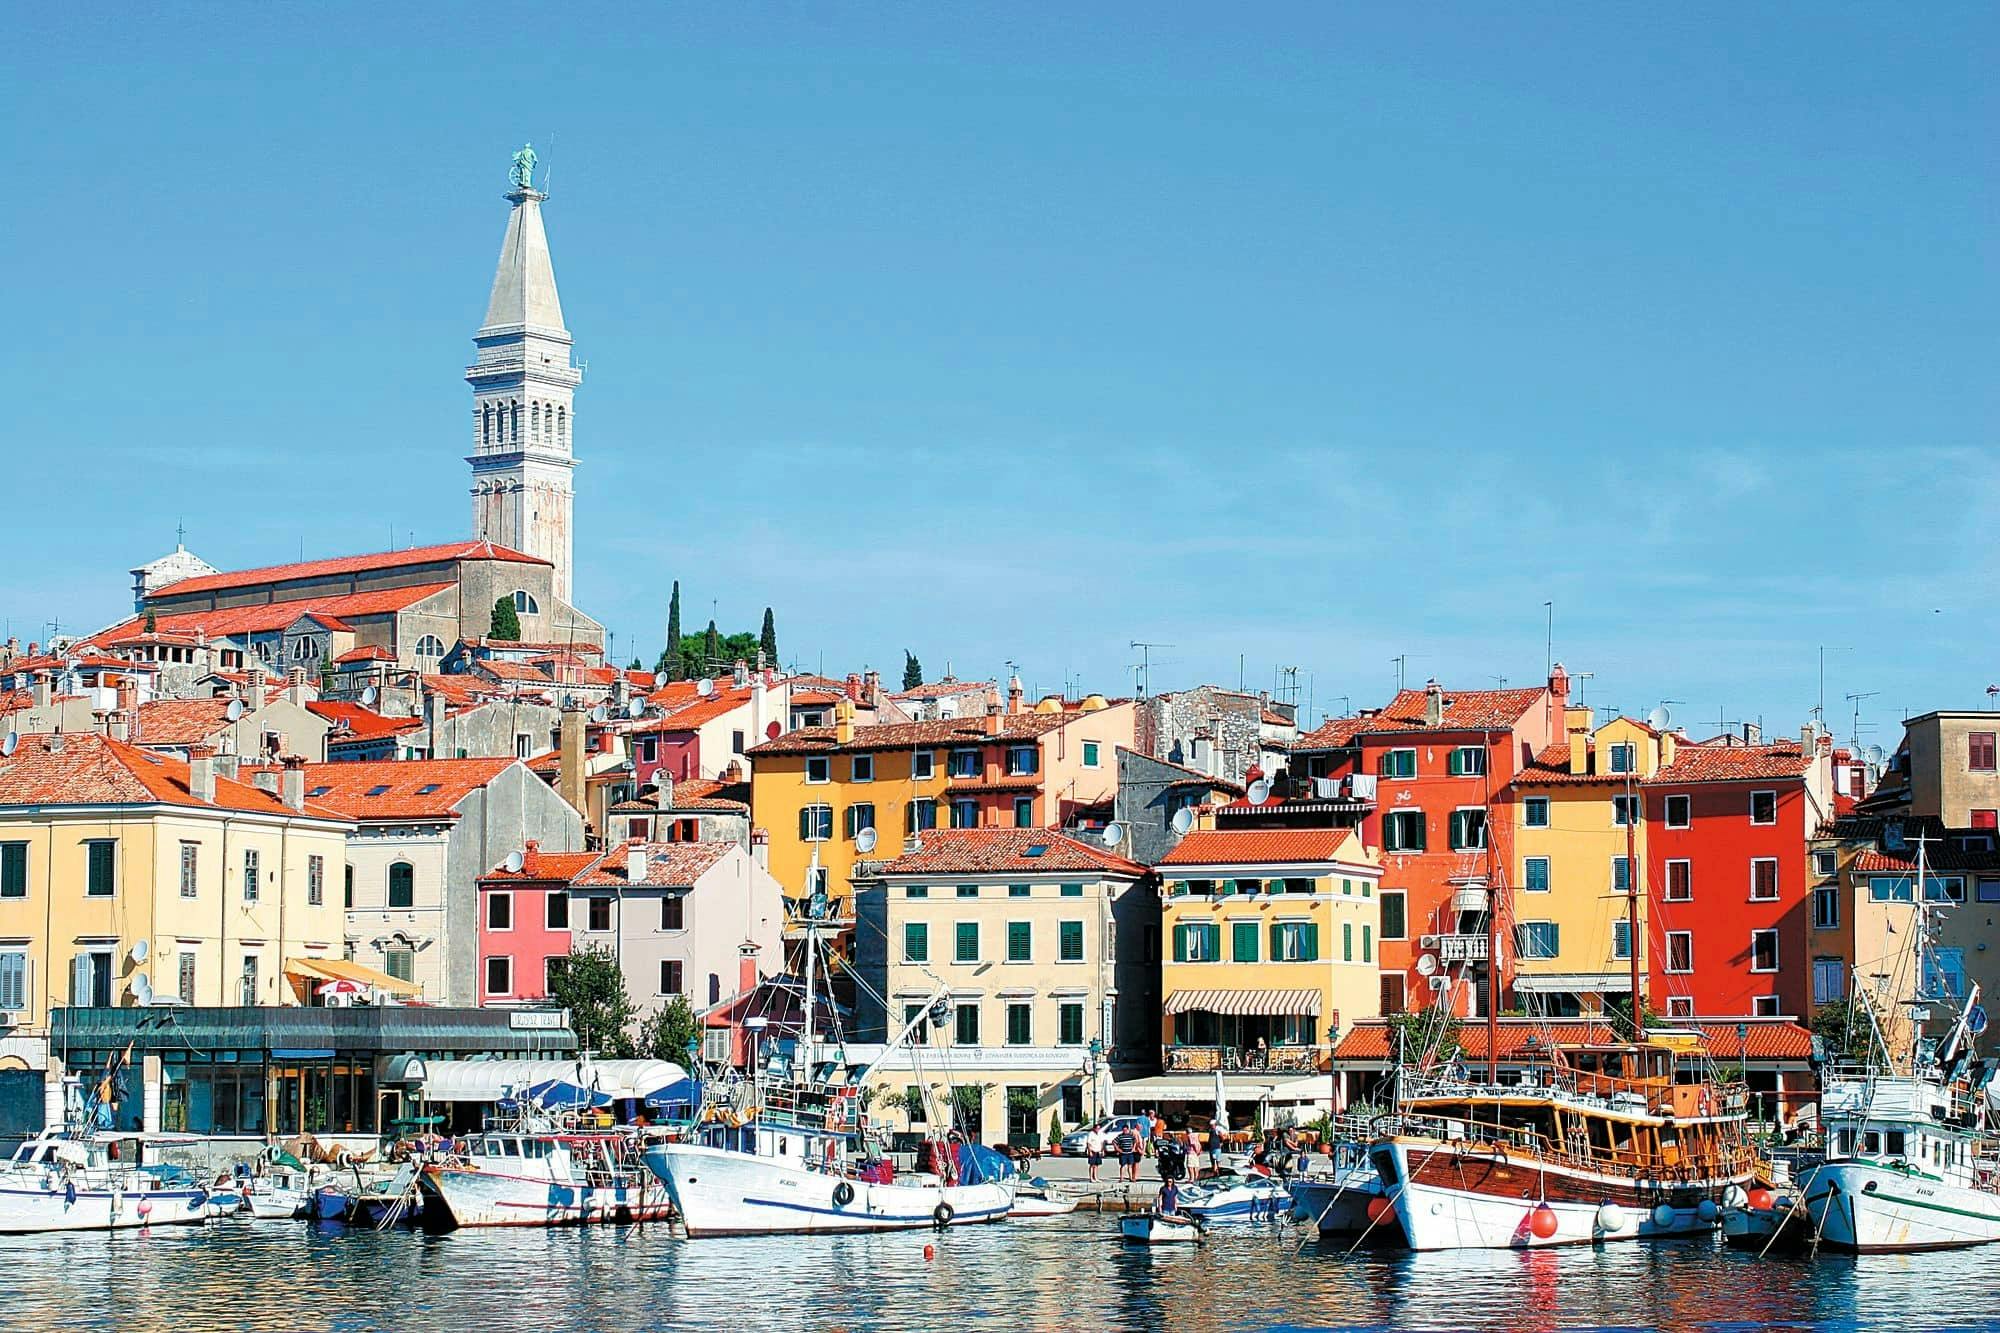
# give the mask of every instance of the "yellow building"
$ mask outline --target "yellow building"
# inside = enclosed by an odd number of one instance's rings
[[[19,1038],[47,1034],[51,1006],[141,1006],[158,1001],[206,1006],[295,1005],[310,993],[287,972],[309,970],[311,959],[341,960],[344,932],[342,885],[350,821],[305,802],[302,767],[268,771],[268,788],[218,775],[216,759],[183,762],[94,734],[21,735],[13,754],[0,758],[0,1020]]]
[[[1158,1014],[1147,926],[1158,919],[1151,871],[1098,845],[1046,830],[978,828],[927,832],[921,848],[893,859],[858,890],[857,970],[881,1000],[865,1026],[887,1039],[914,1025],[910,1040],[871,1066],[870,1083],[896,1099],[884,1108],[898,1127],[941,1129],[956,1107],[956,1127],[982,1142],[1042,1146],[1052,1120],[1068,1131],[1109,1109],[1110,1067],[1118,1058],[1119,1033]]]
[[[1631,889],[1638,889],[1642,976],[1649,895],[1673,893],[1672,886],[1640,884],[1647,861],[1641,784],[1672,759],[1675,739],[1631,718],[1616,718],[1590,733],[1586,711],[1571,709],[1574,731],[1518,771],[1509,789],[1515,830],[1508,876],[1511,892],[1513,988],[1517,1003],[1536,1013],[1569,1016],[1602,1012],[1607,999],[1630,996],[1631,959],[1627,914]]]
[[[1240,1122],[1242,1102],[1273,1110],[1330,1109],[1331,1090],[1323,1074],[1342,1031],[1380,1013],[1380,856],[1349,829],[1259,829],[1191,831],[1161,863],[1165,1075],[1120,1087],[1119,1102],[1137,1109],[1177,1101],[1205,1111],[1213,1101],[1212,1072],[1225,1073],[1225,1091]]]
[[[815,859],[838,919],[848,919],[856,863],[889,861],[903,852],[908,838],[934,828],[1063,827],[1080,809],[1109,804],[1117,789],[1116,747],[1133,744],[1134,706],[1093,696],[1076,705],[1053,699],[1023,710],[1016,694],[1009,712],[928,721],[856,726],[850,703],[837,703],[835,726],[800,728],[752,748],[752,822],[768,843],[768,868],[790,899],[806,896]],[[872,828],[876,841],[871,853],[860,852],[856,838]]]

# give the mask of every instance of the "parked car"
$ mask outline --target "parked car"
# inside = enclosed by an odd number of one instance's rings
[[[1134,1129],[1143,1143],[1152,1137],[1152,1123],[1149,1117],[1127,1115],[1108,1117],[1091,1126],[1084,1126],[1065,1135],[1061,1141],[1062,1151],[1065,1155],[1084,1155],[1086,1137],[1093,1128],[1102,1130],[1112,1145],[1110,1151],[1115,1152],[1115,1141],[1119,1133],[1128,1126]]]

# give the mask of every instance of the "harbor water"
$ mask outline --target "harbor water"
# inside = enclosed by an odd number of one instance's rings
[[[313,1224],[229,1220],[203,1228],[0,1238],[7,1327],[62,1330],[327,1329],[621,1330],[626,1329],[1255,1329],[1271,1327],[1720,1327],[1938,1328],[2000,1324],[1994,1249],[1882,1257],[1757,1258],[1705,1240],[1525,1252],[1360,1250],[1260,1223],[1222,1230],[1203,1247],[1131,1247],[1115,1239],[1115,1217],[1083,1214],[1024,1224],[859,1237],[678,1240],[664,1227],[492,1230],[439,1235],[360,1232]]]

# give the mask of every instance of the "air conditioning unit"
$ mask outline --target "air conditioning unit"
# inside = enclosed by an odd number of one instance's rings
[[[1427,934],[1420,937],[1420,949],[1426,951],[1436,950],[1439,946],[1439,936],[1435,934]]]
[[[0,1011],[0,1028],[6,1028],[14,1026],[19,1020],[18,1015],[10,1011]]]
[[[1430,990],[1434,992],[1444,992],[1452,983],[1449,977],[1442,975],[1434,975],[1427,978]]]

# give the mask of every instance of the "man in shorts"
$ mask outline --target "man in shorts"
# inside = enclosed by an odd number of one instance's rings
[[[1099,1180],[1099,1171],[1109,1145],[1108,1137],[1101,1125],[1094,1125],[1088,1131],[1085,1137],[1085,1149],[1089,1172],[1089,1178],[1093,1183]]]
[[[1136,1129],[1129,1122],[1119,1129],[1116,1141],[1120,1167],[1120,1179],[1137,1182],[1139,1178],[1139,1167],[1141,1156],[1141,1142]]]

